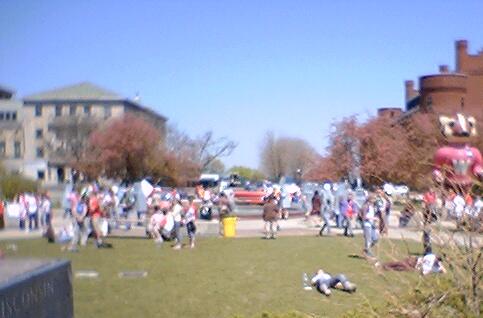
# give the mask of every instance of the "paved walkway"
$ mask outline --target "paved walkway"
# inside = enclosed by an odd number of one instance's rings
[[[317,236],[321,228],[307,222],[301,215],[296,215],[286,220],[279,221],[281,231],[277,234],[280,236]],[[405,228],[398,228],[399,211],[393,211],[389,220],[389,231],[388,238],[397,239],[406,239],[421,242],[422,233],[420,229],[415,225]],[[236,237],[263,237],[263,221],[259,218],[241,218],[237,221],[236,232]],[[12,224],[13,220],[11,220],[6,229],[0,230],[0,240],[10,240],[40,238],[42,234],[41,231],[35,231],[29,232],[21,231],[16,227],[16,223]],[[201,236],[217,236],[219,232],[219,225],[217,220],[207,221],[200,220],[197,222],[198,234]],[[114,230],[111,236],[128,237],[141,237],[145,236],[145,232],[144,227],[135,226],[129,230]],[[438,238],[434,238],[435,243],[448,240],[455,227],[452,222],[442,222],[442,226],[448,230],[444,235]],[[54,228],[57,230],[68,224],[68,220],[62,218],[62,213],[60,210],[55,212],[54,223]],[[458,243],[463,244],[464,238],[462,233],[455,233],[454,238]],[[342,235],[344,230],[333,227],[331,235]],[[476,235],[475,239],[480,246],[483,246],[483,235]],[[361,229],[354,229],[354,235],[361,235]]]

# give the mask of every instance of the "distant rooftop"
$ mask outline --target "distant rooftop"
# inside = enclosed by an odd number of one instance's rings
[[[81,83],[67,86],[31,95],[24,97],[24,100],[28,101],[55,100],[123,100],[124,98],[117,94],[113,92],[88,82],[83,82]]]
[[[152,115],[167,121],[167,118],[161,115],[150,108],[143,105],[138,101],[125,98],[116,93],[89,82],[83,82],[76,84],[62,87],[26,96],[24,100],[28,105],[37,102],[46,102],[50,101],[54,102],[59,101],[59,102],[66,101],[117,101],[126,103],[135,108],[149,113]]]
[[[15,92],[9,88],[4,86],[0,85],[0,99],[11,99]]]

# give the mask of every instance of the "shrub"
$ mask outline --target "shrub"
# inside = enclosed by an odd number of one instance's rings
[[[17,174],[8,174],[0,176],[0,194],[2,199],[11,200],[18,194],[24,192],[36,192],[39,186],[37,182],[27,178],[21,176]]]

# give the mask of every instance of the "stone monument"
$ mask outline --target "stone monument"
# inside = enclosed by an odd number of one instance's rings
[[[62,260],[46,260],[18,258],[0,259],[0,318],[13,318],[34,317],[38,318],[67,317],[73,317],[73,298],[71,268],[70,261]]]

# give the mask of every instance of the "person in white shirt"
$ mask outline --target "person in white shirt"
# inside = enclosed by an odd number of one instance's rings
[[[426,275],[433,273],[446,273],[446,270],[442,263],[442,261],[441,257],[439,257],[432,253],[428,253],[422,257],[418,258],[416,265],[416,269],[421,272],[421,274],[425,276]]]
[[[41,197],[40,209],[42,217],[41,220],[41,225],[45,227],[46,230],[51,224],[51,202],[48,195],[44,193]]]
[[[164,229],[167,222],[166,213],[166,211],[161,211],[159,207],[160,206],[155,206],[154,209],[154,214],[152,215],[148,224],[148,230],[150,234],[154,239],[156,244],[157,243],[161,243],[164,241],[162,236],[163,234],[167,234]]]
[[[190,247],[193,248],[195,247],[195,241],[196,227],[195,223],[196,215],[196,210],[195,206],[193,202],[193,198],[190,198],[188,202],[188,200],[183,200],[182,202],[183,214],[183,223],[185,224],[187,232],[188,238],[189,236]],[[173,248],[178,249],[181,247],[180,243],[179,243]]]
[[[480,214],[482,209],[483,209],[483,201],[480,195],[475,201],[473,208],[473,211],[472,215],[477,218]]]
[[[175,199],[173,203],[172,210],[172,214],[174,222],[174,228],[176,242],[175,246],[177,245],[181,246],[182,242],[182,233],[181,229],[182,223],[182,216],[183,208],[179,200]]]
[[[36,197],[33,193],[29,193],[25,195],[25,200],[26,208],[29,222],[29,226],[28,229],[31,230],[35,229],[36,231],[38,228],[38,202]]]
[[[454,206],[454,215],[457,220],[461,220],[463,213],[464,212],[466,203],[464,198],[463,196],[458,194],[458,195],[455,196],[453,200]]]
[[[327,273],[323,269],[319,269],[311,279],[311,284],[316,287],[319,292],[327,296],[331,296],[331,288],[339,289],[347,292],[351,293],[356,291],[356,285],[352,283],[346,278],[344,274],[340,274],[333,276]]]

